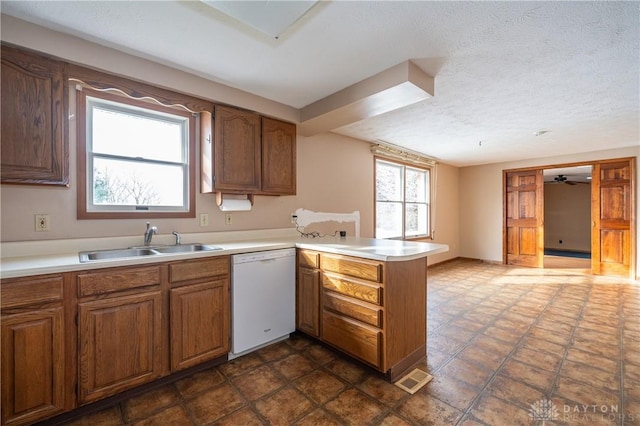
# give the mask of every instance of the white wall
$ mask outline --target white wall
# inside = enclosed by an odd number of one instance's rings
[[[432,212],[432,225],[435,230],[433,242],[439,243],[448,244],[450,249],[449,252],[432,256],[428,258],[428,263],[432,264],[459,256],[460,237],[459,228],[459,216],[460,210],[458,193],[459,189],[459,168],[443,164],[438,164],[434,178],[436,186],[433,202],[436,210]]]
[[[544,248],[585,252],[591,252],[591,187],[589,183],[570,185],[562,183],[545,183],[544,190]]]
[[[584,162],[614,158],[636,157],[636,164],[640,166],[640,142],[637,147],[577,154],[566,156],[551,157],[460,168],[460,251],[460,256],[502,262],[503,203],[502,196],[502,170],[551,165],[559,165],[577,162]],[[640,198],[640,184],[636,188],[636,212],[639,212],[638,206]],[[637,259],[640,252],[640,238],[636,238],[638,245],[636,252]],[[636,181],[640,183],[640,167],[635,167],[638,174]],[[636,262],[640,270],[640,258]]]

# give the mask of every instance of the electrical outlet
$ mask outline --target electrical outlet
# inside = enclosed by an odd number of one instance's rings
[[[227,225],[231,225],[232,223],[232,214],[230,213],[225,213],[225,224]]]
[[[200,226],[203,227],[209,226],[209,215],[206,213],[201,213],[200,216]]]
[[[43,232],[50,231],[50,219],[48,214],[36,214],[35,217],[35,231],[38,232]]]

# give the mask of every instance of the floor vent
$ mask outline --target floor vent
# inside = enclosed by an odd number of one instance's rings
[[[395,385],[409,393],[412,394],[416,392],[426,384],[434,378],[427,373],[417,368],[408,374],[403,377],[396,382],[395,381]]]

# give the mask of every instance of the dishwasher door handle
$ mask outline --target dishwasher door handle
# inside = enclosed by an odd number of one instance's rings
[[[274,258],[269,258],[271,259],[263,259],[259,261],[262,263],[269,263],[274,262],[278,259]]]

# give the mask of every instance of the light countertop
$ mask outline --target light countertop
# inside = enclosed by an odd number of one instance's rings
[[[197,242],[217,246],[221,250],[172,254],[167,254],[93,261],[80,264],[78,252],[85,250],[97,250],[135,246],[137,241],[128,238],[65,240],[41,242],[2,243],[2,257],[0,261],[0,278],[8,278],[123,266],[127,266],[214,256],[229,255],[287,248],[301,248],[388,262],[413,260],[448,251],[449,247],[443,244],[351,237],[333,237],[309,238],[293,235],[289,232],[250,232],[237,232],[233,237],[227,234],[213,233],[183,236],[183,243]],[[169,243],[161,241],[157,243]]]

